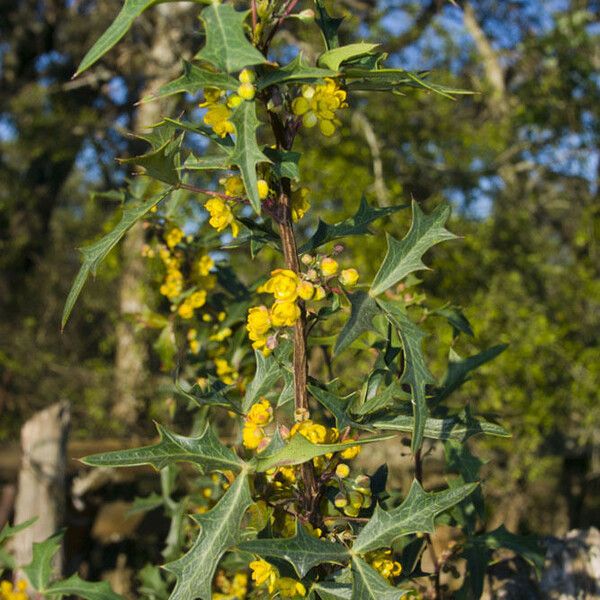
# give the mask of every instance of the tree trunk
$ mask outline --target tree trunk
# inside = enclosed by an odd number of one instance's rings
[[[13,540],[12,547],[17,565],[22,566],[27,564],[31,561],[33,543],[42,541],[58,531],[63,524],[65,508],[65,483],[67,438],[70,422],[70,408],[68,402],[59,402],[35,414],[26,422],[21,431],[22,461],[19,478],[15,512],[15,523],[19,524],[36,516],[37,520],[33,525],[18,533]],[[56,558],[55,569],[60,572],[62,564],[62,555]]]

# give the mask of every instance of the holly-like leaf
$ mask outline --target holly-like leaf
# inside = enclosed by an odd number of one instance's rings
[[[183,75],[176,79],[163,85],[154,93],[142,99],[142,103],[159,99],[182,93],[196,94],[205,88],[210,87],[225,90],[236,90],[240,83],[237,79],[226,73],[217,73],[192,64],[184,60],[183,69]]]
[[[486,363],[494,359],[505,350],[509,346],[506,344],[501,344],[492,347],[482,352],[467,358],[462,358],[452,349],[450,350],[448,368],[443,380],[436,394],[436,402],[440,402],[469,380],[469,373]]]
[[[444,228],[450,214],[450,208],[448,204],[439,205],[431,214],[426,215],[414,200],[412,204],[413,218],[409,232],[400,242],[387,234],[388,250],[371,286],[370,295],[377,296],[403,279],[412,272],[427,269],[422,260],[423,254],[434,245],[443,241],[456,238],[456,236]]]
[[[353,551],[360,554],[385,547],[390,547],[395,540],[402,536],[420,532],[434,533],[434,518],[464,499],[476,489],[479,483],[473,483],[439,492],[426,493],[417,481],[413,481],[409,494],[401,505],[387,512],[377,505],[371,519],[360,532],[353,545]]]
[[[349,402],[348,398],[342,398],[316,385],[309,385],[308,388],[310,394],[335,417],[336,424],[336,428],[341,431],[348,427],[361,427],[351,419],[347,413]]]
[[[396,588],[391,586],[374,568],[358,557],[353,557],[351,566],[353,579],[352,592],[351,600],[400,600],[409,590],[409,588]]]
[[[414,429],[411,444],[413,452],[421,447],[428,413],[426,394],[426,385],[435,383],[435,379],[427,367],[422,348],[422,341],[426,336],[425,332],[412,322],[399,306],[391,302],[378,301],[379,305],[384,311],[390,323],[396,328],[402,343],[404,354],[404,369],[400,381],[410,386],[412,394]]]
[[[88,582],[82,579],[76,574],[67,579],[53,583],[46,589],[46,595],[51,596],[55,595],[62,596],[74,596],[88,600],[123,600],[123,596],[115,593],[108,582]]]
[[[209,62],[221,71],[228,73],[239,71],[246,67],[263,63],[267,60],[248,40],[244,32],[244,23],[249,11],[238,12],[229,4],[213,3],[202,10],[200,17],[203,22],[206,34],[206,44],[194,58]]]
[[[237,403],[227,397],[227,392],[236,387],[226,385],[218,379],[208,375],[206,384],[201,386],[196,383],[187,390],[182,387],[179,383],[175,383],[175,392],[200,407],[209,406],[218,406],[223,407],[238,414],[242,413]]]
[[[273,148],[265,147],[264,150],[265,155],[273,162],[273,172],[278,179],[284,178],[295,179],[299,179],[299,169],[298,165],[301,155],[299,152],[279,150]]]
[[[337,32],[344,18],[337,18],[329,16],[324,0],[316,0],[315,4],[317,11],[315,18],[315,20],[321,31],[324,39],[327,50],[337,47],[339,44]]]
[[[396,405],[400,402],[406,402],[410,400],[410,395],[402,389],[402,384],[396,379],[387,385],[379,385],[368,391],[368,395],[360,405],[352,408],[352,413],[361,416],[372,414],[391,406]],[[372,374],[369,381],[370,384],[375,374]]]
[[[261,162],[271,162],[260,149],[257,143],[256,131],[259,125],[259,121],[256,115],[256,107],[255,102],[243,101],[235,110],[232,115],[231,120],[236,130],[235,145],[231,155],[231,163],[239,167],[246,191],[253,208],[258,215],[261,211],[261,203],[258,192],[257,182],[256,165]],[[224,7],[230,5],[220,5]]]
[[[317,228],[314,234],[306,243],[301,246],[299,252],[304,253],[314,251],[323,245],[340,238],[351,236],[367,234],[372,234],[367,225],[378,219],[392,214],[409,206],[407,205],[402,205],[380,208],[373,207],[368,204],[364,196],[361,199],[359,207],[355,215],[338,223],[331,225],[319,219]]]
[[[23,568],[23,570],[34,589],[42,594],[45,591],[53,574],[53,558],[60,548],[62,543],[63,533],[61,532],[50,537],[42,542],[33,542],[32,557],[31,563]]]
[[[376,44],[363,42],[358,42],[335,48],[328,50],[319,56],[317,63],[320,66],[330,69],[335,72],[339,71],[340,67],[343,62],[348,61],[373,52],[380,44]]]
[[[282,367],[275,356],[271,355],[266,357],[259,351],[255,351],[256,369],[254,377],[252,381],[248,386],[242,404],[242,410],[246,413],[255,402],[262,396],[272,392],[274,387],[283,376],[283,372]]]
[[[132,204],[125,207],[120,221],[112,231],[97,242],[88,246],[81,248],[80,251],[83,256],[83,263],[74,281],[64,306],[62,318],[62,328],[64,328],[87,279],[90,274],[95,275],[98,266],[134,224],[171,193],[172,187],[164,192],[153,196],[144,202]]]
[[[202,515],[193,515],[192,517],[200,527],[200,531],[191,549],[183,556],[177,560],[167,564],[163,567],[176,576],[177,582],[169,600],[194,600],[198,598],[209,600],[212,596],[211,592],[212,582],[217,566],[224,553],[238,542],[241,530],[241,523],[244,513],[252,503],[246,472],[239,475],[214,508]]]
[[[95,466],[128,467],[142,465],[151,465],[159,470],[170,464],[177,462],[189,462],[206,471],[215,470],[228,470],[239,471],[245,463],[231,450],[220,442],[209,425],[199,437],[185,437],[168,430],[157,423],[160,439],[157,444],[138,448],[120,450],[92,455],[81,459],[86,465]]]
[[[334,70],[308,66],[304,61],[300,53],[291,62],[284,66],[270,71],[258,79],[255,84],[258,90],[264,89],[272,85],[280,84],[292,81],[300,83],[306,83],[322,79],[326,77],[335,77],[338,73]]]
[[[423,436],[432,439],[465,441],[476,434],[484,434],[499,437],[511,437],[509,432],[501,426],[488,421],[476,419],[472,417],[466,419],[457,415],[441,419],[428,417],[426,421]],[[377,429],[407,432],[412,432],[414,428],[414,417],[407,415],[398,415],[391,418],[374,420],[369,422],[370,426]]]
[[[179,153],[183,137],[183,133],[177,137],[166,140],[158,147],[143,155],[117,160],[122,164],[130,164],[141,166],[144,170],[144,174],[152,178],[166,183],[175,186],[180,182],[179,171]]]
[[[303,578],[311,568],[324,563],[344,564],[350,557],[346,548],[341,544],[333,542],[322,540],[311,535],[299,524],[297,524],[295,536],[291,538],[263,539],[257,539],[244,542],[239,545],[239,549],[264,557],[282,558],[291,563],[299,577]]]
[[[271,453],[266,449],[254,458],[252,462],[253,467],[256,472],[263,472],[275,467],[284,466],[290,466],[304,463],[316,457],[331,453],[340,452],[348,448],[360,445],[384,441],[393,437],[393,435],[383,436],[379,436],[344,442],[328,444],[315,444],[310,441],[301,434],[295,434],[285,446]]]
[[[0,532],[0,545],[4,543],[8,538],[13,537],[17,533],[27,528],[37,521],[38,517],[34,517],[16,525],[10,526],[7,522]]]
[[[459,333],[463,333],[471,337],[474,337],[474,333],[471,324],[459,307],[453,306],[444,306],[430,312],[430,315],[435,316],[440,316],[446,319],[453,329],[453,334],[455,338]]]
[[[312,587],[311,590],[317,593],[318,598],[322,600],[352,600],[352,585],[345,583],[329,581],[316,582]]]
[[[77,76],[86,70],[91,66],[105,54],[124,36],[131,27],[136,18],[140,15],[147,9],[160,1],[177,1],[175,0],[125,0],[123,6],[115,19],[109,27],[86,54],[82,60],[74,76]]]
[[[359,337],[364,333],[374,329],[372,322],[375,316],[382,313],[375,299],[363,291],[358,290],[347,295],[351,305],[351,314],[338,336],[334,349],[334,355],[337,355],[349,346]]]

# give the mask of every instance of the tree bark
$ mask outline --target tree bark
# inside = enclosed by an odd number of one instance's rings
[[[19,524],[36,516],[37,520],[33,525],[18,533],[13,539],[12,546],[17,565],[22,566],[28,564],[31,560],[33,543],[42,541],[57,532],[64,522],[65,500],[66,447],[70,420],[70,408],[68,402],[59,402],[35,414],[26,422],[21,431],[22,460],[15,511],[15,523]],[[60,572],[62,565],[62,556],[58,554],[55,564],[55,569]]]

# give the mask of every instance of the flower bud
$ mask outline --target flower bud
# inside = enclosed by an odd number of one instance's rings
[[[335,474],[342,479],[348,477],[349,473],[350,473],[350,469],[347,464],[341,463],[336,467],[336,469]]]
[[[245,100],[250,101],[254,99],[256,91],[255,86],[251,83],[241,83],[237,90],[238,95]]]
[[[353,287],[357,282],[359,278],[359,274],[355,268],[351,268],[349,269],[345,269],[341,271],[339,278],[341,284],[347,287]]]
[[[334,500],[334,505],[338,508],[343,508],[347,506],[348,502],[346,496],[341,493],[337,495],[336,496]]]
[[[301,258],[302,263],[307,266],[314,262],[314,258],[312,255],[308,254],[303,254]]]
[[[326,277],[332,276],[336,274],[338,270],[338,265],[337,261],[330,257],[326,257],[321,260],[320,267],[322,274]]]
[[[269,187],[267,181],[263,179],[259,179],[257,183],[258,193],[260,199],[262,200],[266,199],[269,193]]]
[[[248,83],[253,84],[256,78],[255,72],[250,69],[244,68],[240,73],[238,77],[239,81],[244,84]]]

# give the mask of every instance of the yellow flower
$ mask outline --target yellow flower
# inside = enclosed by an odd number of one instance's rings
[[[239,73],[238,80],[242,83],[253,83],[256,79],[256,75],[253,70],[246,68]]]
[[[327,443],[329,435],[326,427],[320,424],[314,423],[311,419],[306,420],[295,424],[290,431],[290,435],[293,436],[298,433],[299,433],[314,444],[318,444]]]
[[[313,297],[315,290],[313,284],[307,281],[299,281],[297,288],[298,295],[301,299],[309,301]]]
[[[215,133],[220,137],[224,138],[229,134],[235,133],[235,128],[233,124],[229,119],[231,115],[230,109],[225,104],[210,104],[206,113],[203,119],[205,124],[212,128]]]
[[[184,232],[180,228],[176,227],[172,227],[165,235],[165,240],[169,248],[173,248],[182,240],[184,236]]]
[[[237,197],[241,197],[245,195],[245,187],[243,181],[241,177],[237,175],[233,175],[228,177],[220,179],[219,183],[224,186],[224,191],[228,196]]]
[[[244,100],[240,96],[236,94],[233,94],[227,98],[226,104],[228,108],[233,109],[240,105]]]
[[[290,207],[293,221],[296,222],[302,219],[311,206],[308,200],[308,196],[310,192],[309,188],[303,187],[292,192]]]
[[[340,455],[344,460],[351,460],[357,457],[358,455],[361,451],[361,447],[362,446],[358,445],[356,446],[352,446],[341,452]],[[351,440],[346,440],[349,441]]]
[[[237,94],[246,101],[250,101],[254,99],[256,92],[256,87],[251,83],[247,82],[245,83],[241,83],[237,89]]]
[[[293,326],[300,317],[301,313],[299,308],[294,301],[278,301],[271,307],[271,322],[276,327]]]
[[[234,219],[233,213],[228,205],[221,198],[211,198],[204,205],[210,216],[209,224],[220,232],[230,225],[232,230],[233,237],[237,237],[239,231],[239,227]]]
[[[357,270],[353,268],[348,268],[350,269],[345,269],[341,271],[339,278],[340,282],[344,285],[348,287],[353,287],[357,282],[359,278],[359,274]]]
[[[214,260],[208,255],[202,255],[198,261],[197,265],[198,271],[201,276],[205,277],[209,275],[210,271],[214,266]]]
[[[248,330],[250,339],[252,340],[256,340],[264,337],[271,327],[271,321],[269,311],[266,306],[263,305],[250,308],[248,312],[247,323],[246,329]]]
[[[299,281],[298,276],[292,271],[288,269],[277,269],[271,272],[271,278],[262,286],[261,290],[273,294],[276,300],[289,302],[294,300],[298,297],[297,288]]]
[[[259,447],[265,436],[264,432],[262,428],[252,423],[246,422],[242,430],[242,440],[244,447],[253,450]]]
[[[392,553],[390,549],[382,549],[367,554],[367,559],[373,568],[377,571],[386,579],[390,581],[401,574],[402,568],[401,564],[393,559]]]
[[[257,183],[258,193],[260,200],[262,200],[266,199],[269,194],[269,187],[267,181],[263,179],[259,179]]]
[[[276,569],[269,563],[263,559],[259,559],[249,563],[249,566],[252,572],[252,579],[258,587],[266,584],[271,594],[274,590],[274,585],[278,575]]]
[[[214,361],[217,375],[221,381],[227,385],[233,385],[239,377],[239,373],[230,365],[226,359],[220,358],[215,358]]]
[[[246,419],[247,421],[255,425],[264,426],[271,422],[273,417],[273,410],[269,402],[266,398],[262,398],[252,406],[247,414]]]
[[[332,136],[340,122],[336,117],[336,110],[347,107],[346,94],[333,79],[326,78],[322,84],[316,86],[304,85],[302,89],[302,95],[296,98],[292,104],[292,111],[298,116],[302,116],[303,125],[308,128],[313,127],[318,124],[320,131],[326,136]]]
[[[325,298],[326,297],[326,293],[325,289],[321,286],[317,286],[315,289],[315,293],[313,298],[315,301],[319,301]]]
[[[336,274],[338,270],[338,264],[336,260],[330,257],[326,257],[321,260],[320,267],[322,274],[326,277],[332,276]]]
[[[172,299],[180,295],[183,290],[183,286],[184,280],[183,275],[178,269],[168,269],[165,279],[160,288],[160,293],[170,299]]]
[[[230,327],[225,327],[209,337],[210,342],[211,341],[221,342],[223,341],[232,335],[232,331]]]
[[[288,577],[281,577],[276,580],[275,589],[279,592],[279,596],[283,598],[292,598],[305,597],[306,593],[306,587],[300,582]]]
[[[213,104],[218,103],[220,99],[223,95],[223,93],[220,89],[208,87],[204,89],[205,102],[201,103],[199,107],[207,107]]]
[[[337,465],[336,470],[335,472],[337,476],[341,478],[347,478],[350,472],[350,468],[346,464],[342,463]]]

